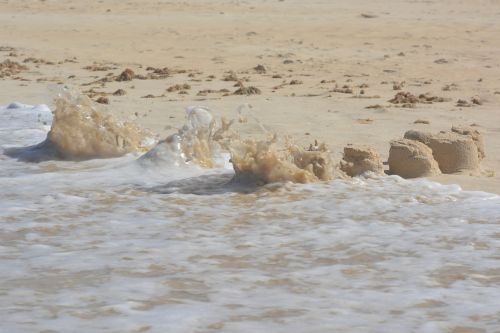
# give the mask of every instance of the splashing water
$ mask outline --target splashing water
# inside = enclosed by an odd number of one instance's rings
[[[295,153],[293,146],[280,138],[249,141],[234,135],[230,129],[245,123],[218,124],[205,108],[191,108],[186,126],[138,159],[135,153],[116,158],[79,161],[42,159],[41,163],[29,163],[0,154],[0,302],[1,330],[7,332],[66,332],[76,329],[87,332],[423,332],[494,332],[500,326],[498,297],[500,234],[500,198],[493,194],[463,191],[457,186],[445,186],[422,179],[408,182],[396,176],[329,180],[307,184],[277,183],[257,187],[229,180],[236,174],[228,167],[228,152],[239,175],[248,171],[264,182],[297,179],[275,175],[281,167],[265,169],[263,165],[293,165],[291,174],[304,171],[304,182],[328,179],[322,172],[331,168],[315,154],[325,154],[326,148],[311,146],[315,158],[301,158],[307,149]],[[0,147],[4,150],[37,144],[46,138],[53,117],[48,107],[15,104],[0,108]]]
[[[212,168],[217,166],[228,165],[226,157],[230,156],[230,163],[235,172],[233,181],[251,183],[263,184],[288,181],[300,183],[305,183],[330,180],[334,178],[334,169],[340,177],[340,171],[336,170],[333,164],[329,150],[325,144],[311,146],[307,151],[292,143],[288,138],[281,139],[275,134],[265,133],[266,139],[243,139],[240,134],[242,130],[233,130],[234,127],[248,122],[248,117],[244,115],[240,108],[238,121],[221,119],[220,125],[215,119],[208,109],[203,107],[189,107],[187,111],[186,124],[175,134],[162,141],[154,148],[140,159],[145,161],[160,160],[178,165],[191,162],[203,167]]]
[[[134,151],[145,151],[155,143],[150,134],[131,122],[122,122],[117,120],[109,113],[103,109],[99,109],[88,97],[65,89],[60,92],[54,99],[55,107],[51,128],[44,141],[33,146],[19,149],[11,149],[7,153],[12,156],[29,161],[37,161],[50,159],[81,160],[96,158],[105,158],[121,156]]]

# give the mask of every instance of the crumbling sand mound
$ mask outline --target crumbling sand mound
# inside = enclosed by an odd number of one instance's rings
[[[340,169],[348,175],[352,177],[358,176],[370,171],[379,174],[384,174],[384,168],[378,153],[372,149],[368,147],[360,146],[354,146],[350,145],[344,148],[344,154],[343,159],[340,163]]]
[[[445,174],[460,172],[466,170],[476,170],[479,166],[479,155],[477,147],[471,137],[450,132],[445,133],[440,133],[432,137],[429,143],[429,147],[432,149],[433,155],[439,165],[440,170]]]
[[[466,135],[471,137],[476,145],[476,146],[478,150],[478,156],[479,160],[480,160],[484,159],[486,155],[485,154],[484,141],[483,137],[478,130],[472,128],[468,126],[452,126],[451,131],[462,135]]]
[[[413,178],[431,176],[440,174],[440,170],[437,162],[433,157],[432,150],[424,144],[418,141],[408,139],[392,140],[389,153],[389,157],[388,161],[389,165],[389,173],[392,174],[398,175],[404,178]]]

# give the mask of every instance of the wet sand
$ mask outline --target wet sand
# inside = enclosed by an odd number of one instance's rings
[[[223,1],[191,1],[187,3],[163,3],[147,1],[107,1],[89,4],[84,1],[0,1],[0,64],[9,60],[23,65],[14,70],[6,65],[0,71],[0,105],[17,100],[31,104],[48,103],[51,98],[50,86],[69,85],[87,93],[95,100],[101,99],[113,113],[138,122],[163,138],[184,123],[183,109],[189,105],[207,105],[217,114],[233,118],[240,104],[250,103],[255,116],[275,130],[289,134],[305,147],[316,138],[329,144],[338,161],[347,143],[371,145],[387,160],[390,140],[402,137],[407,129],[416,129],[434,132],[450,129],[452,125],[474,125],[485,137],[486,158],[482,163],[484,176],[444,175],[431,178],[444,183],[459,183],[463,188],[500,193],[500,66],[497,60],[500,49],[500,4],[447,1],[433,2],[403,1],[332,3],[328,1],[301,2],[297,1],[254,1],[250,3]],[[443,97],[444,102],[418,103],[406,107],[388,102],[400,91]],[[233,94],[241,88],[257,87],[261,94],[247,95]],[[134,73],[132,80],[120,80],[120,74],[129,67]]]

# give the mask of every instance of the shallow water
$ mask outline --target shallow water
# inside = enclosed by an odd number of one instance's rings
[[[462,191],[458,186],[446,186],[424,180],[407,181],[397,177],[372,177],[301,185],[288,183],[254,187],[229,183],[234,172],[227,169],[205,169],[191,165],[175,165],[163,160],[138,160],[138,155],[131,154],[120,158],[91,160],[81,162],[59,161],[28,163],[0,154],[0,331],[9,332],[93,332],[493,332],[500,327],[500,197],[490,193]],[[19,104],[12,108],[0,107],[0,145],[2,149],[32,145],[43,141],[50,127],[51,113],[45,105],[33,107]]]

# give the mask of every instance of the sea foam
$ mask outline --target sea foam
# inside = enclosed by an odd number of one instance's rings
[[[192,162],[200,156],[195,154],[223,149],[224,140],[216,139],[212,150],[201,150],[172,164],[170,152],[176,147],[184,154],[181,144],[166,148],[168,158],[133,154],[113,158],[79,161],[52,159],[31,163],[0,154],[0,281],[0,314],[4,331],[69,331],[77,327],[80,331],[138,332],[326,332],[428,332],[493,331],[499,327],[498,312],[500,196],[488,193],[462,191],[458,185],[443,185],[423,179],[408,181],[396,176],[372,176],[298,184],[286,181],[259,186],[233,183],[234,171],[224,167],[224,160],[213,160],[212,168]],[[36,144],[46,139],[53,116],[47,106],[20,105],[14,108],[0,107],[0,147],[4,150]],[[203,126],[212,123],[208,116],[200,120]],[[189,126],[176,135],[189,132]]]

